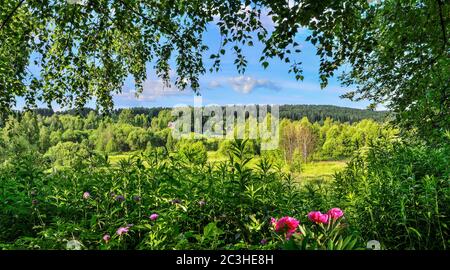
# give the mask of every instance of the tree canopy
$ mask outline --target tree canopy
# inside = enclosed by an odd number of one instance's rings
[[[356,0],[290,0],[164,0],[80,0],[64,1],[42,0],[2,0],[0,7],[0,107],[4,112],[12,107],[16,96],[24,96],[29,106],[39,101],[50,104],[53,100],[64,106],[82,107],[91,99],[95,99],[100,108],[108,110],[113,106],[112,95],[121,91],[125,79],[131,74],[139,94],[147,75],[147,65],[151,63],[157,75],[169,85],[172,74],[175,78],[175,86],[182,90],[188,88],[199,91],[199,76],[209,71],[218,71],[222,59],[227,51],[235,55],[235,64],[239,73],[245,72],[247,61],[242,49],[258,41],[264,44],[260,60],[262,66],[268,68],[270,58],[277,58],[291,65],[290,71],[297,80],[303,80],[300,40],[297,35],[302,28],[308,28],[311,34],[305,39],[316,46],[320,62],[321,87],[326,87],[329,79],[342,67],[351,67],[349,72],[340,75],[344,85],[353,85],[355,89],[344,96],[353,100],[368,99],[376,104],[384,102],[396,113],[404,126],[418,130],[423,137],[439,138],[450,125],[450,60],[449,37],[450,2],[445,0],[390,0],[378,1]],[[210,68],[204,64],[205,53],[210,53],[202,35],[210,24],[218,25],[222,37],[218,52],[210,54],[213,64]],[[261,20],[266,11],[274,23],[274,30],[267,30]],[[29,69],[34,66],[39,72],[35,74]]]

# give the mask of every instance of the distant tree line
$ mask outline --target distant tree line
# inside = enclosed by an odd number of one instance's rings
[[[352,123],[360,121],[364,119],[372,119],[378,122],[385,121],[388,115],[388,111],[377,111],[365,109],[359,109],[335,106],[331,105],[280,105],[280,119],[299,120],[306,117],[312,122],[318,122],[322,124],[327,118],[331,118],[336,121],[343,123],[347,122]],[[85,117],[91,112],[96,110],[90,108],[74,109],[56,112],[51,109],[45,108],[39,108],[33,110],[36,114],[44,116],[51,116],[54,114],[61,115],[65,114],[74,115]],[[163,110],[167,110],[171,108],[159,107],[146,108],[142,107],[135,107],[133,108],[126,109],[132,116],[141,115],[146,115],[148,121],[157,116]],[[110,115],[113,119],[117,118],[124,109],[114,109]]]

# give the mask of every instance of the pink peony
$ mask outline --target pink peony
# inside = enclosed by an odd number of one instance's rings
[[[333,208],[331,209],[327,212],[327,213],[330,218],[336,220],[340,218],[344,215],[343,211],[339,208]]]
[[[154,221],[160,216],[158,214],[154,213],[151,215],[150,214],[150,218],[153,222]]]
[[[121,227],[116,231],[117,235],[121,236],[122,235],[128,233],[129,229],[129,227]]]
[[[278,232],[285,232],[286,234],[286,239],[289,239],[295,232],[299,224],[299,222],[297,219],[290,217],[286,216],[281,218],[277,221],[276,220],[275,231]]]
[[[330,217],[326,214],[323,214],[319,211],[313,211],[308,214],[308,218],[312,221],[318,224],[325,223],[329,222],[328,221],[328,217]]]

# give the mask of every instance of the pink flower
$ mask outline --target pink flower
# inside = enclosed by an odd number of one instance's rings
[[[84,192],[83,195],[84,200],[85,199],[89,199],[91,195],[90,194],[89,192]]]
[[[340,218],[344,215],[343,211],[339,208],[333,208],[331,209],[327,212],[327,213],[330,218],[336,220]]]
[[[120,235],[124,234],[128,233],[129,229],[129,227],[120,227],[116,232],[117,235],[122,236]]]
[[[277,221],[275,218],[271,217],[271,223],[274,227],[276,225]]]
[[[275,227],[275,231],[278,232],[285,232],[286,234],[286,239],[290,239],[290,238],[295,232],[299,224],[299,222],[297,219],[290,217],[286,216],[281,218],[277,221],[276,222]]]
[[[107,244],[109,242],[110,238],[111,238],[109,234],[105,234],[103,237],[103,239]]]
[[[150,218],[153,222],[154,221],[160,216],[158,214],[154,213],[151,215],[150,214]]]
[[[313,211],[308,214],[308,218],[312,221],[318,224],[323,223],[327,223],[328,221],[328,217],[330,217],[326,214],[323,214],[319,211]]]

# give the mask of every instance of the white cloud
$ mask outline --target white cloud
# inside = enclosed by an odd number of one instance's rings
[[[320,83],[300,81],[286,80],[287,81],[283,81],[275,82],[283,89],[287,89],[303,91],[314,92],[321,92],[325,93],[328,91],[335,93],[343,94],[349,91],[353,91],[354,89],[346,87],[341,86],[337,84],[330,83],[325,89],[320,88]]]
[[[303,81],[287,80],[275,80],[263,79],[250,76],[238,76],[236,77],[221,77],[213,79],[208,82],[208,88],[211,89],[219,88],[228,87],[239,93],[248,94],[252,92],[257,89],[268,89],[277,91],[284,90],[297,90],[303,92],[319,92],[328,91],[332,93],[337,93],[342,94],[347,92],[353,90],[353,89],[334,84],[331,84],[326,87],[326,89],[321,89],[319,82],[307,82]]]
[[[209,88],[217,88],[222,87],[222,83],[217,80],[213,80],[208,83]]]
[[[126,100],[141,101],[155,101],[157,98],[165,96],[175,96],[188,95],[192,94],[191,89],[187,89],[183,90],[183,91],[177,88],[171,83],[170,87],[167,87],[162,80],[158,79],[150,79],[145,81],[143,85],[143,89],[142,93],[141,93],[136,96],[136,91],[134,90],[127,91],[117,95],[118,97]]]
[[[231,87],[234,91],[245,94],[251,93],[253,91],[258,88],[263,89],[280,90],[279,86],[272,81],[265,79],[260,79],[249,76],[237,76],[239,77],[234,77],[222,78],[216,79],[209,82],[209,88],[216,88],[220,87],[227,86]]]

